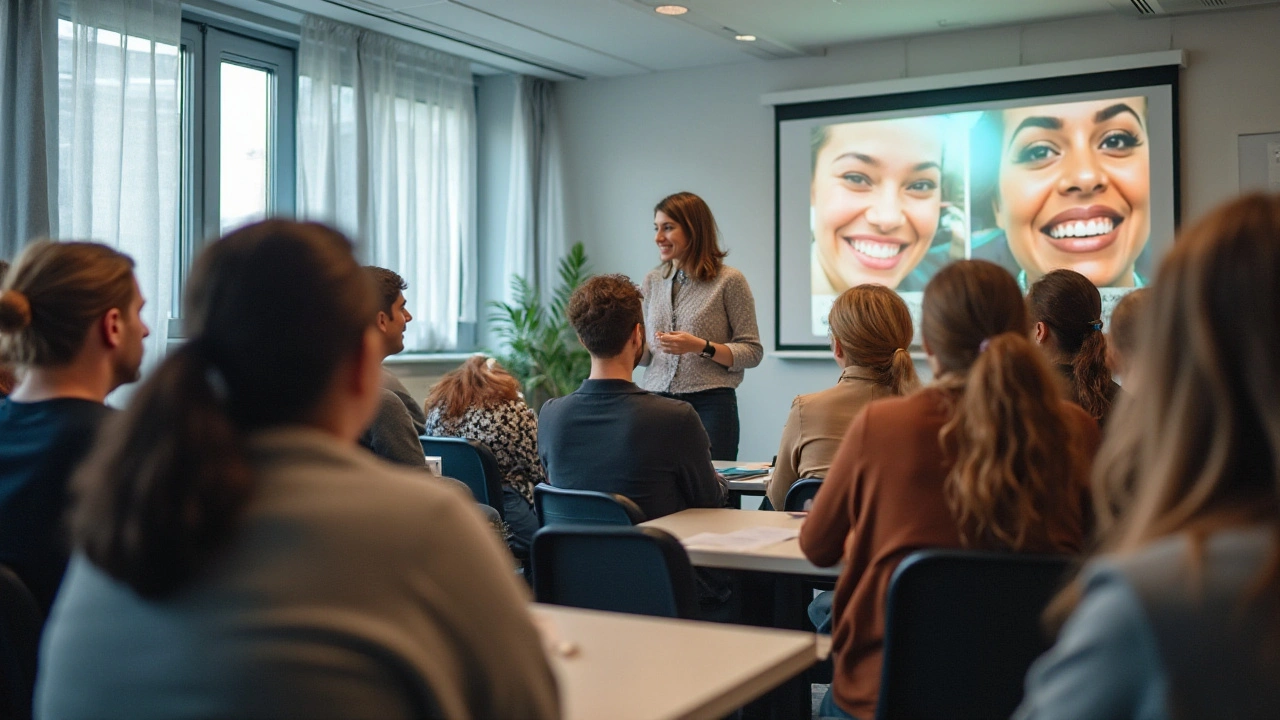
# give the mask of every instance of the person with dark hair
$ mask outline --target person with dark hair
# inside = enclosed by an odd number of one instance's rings
[[[908,394],[920,384],[908,348],[914,332],[910,313],[905,303],[897,293],[882,285],[865,284],[848,289],[838,296],[828,315],[832,350],[842,371],[836,386],[819,392],[795,397],[784,428],[774,470],[767,485],[767,495],[774,509],[783,509],[788,490],[798,480],[804,478],[825,478],[846,431],[856,414],[872,400]]]
[[[539,522],[533,508],[533,487],[546,479],[537,450],[538,418],[521,395],[519,382],[493,359],[478,355],[470,358],[459,368],[443,376],[431,390],[424,403],[426,414],[426,434],[438,437],[457,437],[475,440],[484,444],[493,452],[502,476],[504,518],[509,531],[507,542],[516,558],[528,558],[534,533],[539,529]]]
[[[61,581],[69,555],[62,521],[68,502],[68,487],[74,470],[90,451],[99,428],[113,412],[103,403],[111,390],[138,379],[143,353],[143,340],[150,333],[140,314],[144,302],[135,279],[132,258],[97,243],[37,241],[24,249],[0,286],[0,359],[21,369],[21,381],[0,404],[0,562],[12,567],[47,612]]]
[[[1027,295],[1027,304],[1033,327],[1032,335],[1035,342],[1059,371],[1066,383],[1069,398],[1083,408],[1104,427],[1120,387],[1113,380],[1106,362],[1107,344],[1102,328],[1100,292],[1089,279],[1077,272],[1067,269],[1058,269],[1043,275],[1033,283]]]
[[[637,387],[630,379],[645,346],[645,327],[640,293],[625,275],[602,275],[589,279],[572,294],[567,310],[569,321],[591,357],[591,375],[575,393],[546,401],[541,411],[538,432],[538,450],[550,484],[559,487],[617,493],[632,499],[650,520],[693,507],[723,507],[728,487],[713,470],[709,440],[695,410],[687,403],[656,395]]]
[[[425,433],[426,418],[423,409],[395,375],[384,367],[381,372],[383,387],[378,407],[371,424],[360,438],[360,444],[375,454],[388,460],[413,467],[426,469],[427,465],[419,437]],[[404,351],[404,334],[412,316],[406,307],[404,292],[409,286],[399,274],[384,268],[368,266],[364,268],[377,289],[378,305],[376,326],[382,338],[383,359]]]
[[[1014,278],[1003,268],[985,261],[958,261],[937,272],[924,291],[921,328],[924,348],[937,380],[914,395],[873,401],[853,420],[799,535],[804,554],[819,567],[844,562],[833,601],[835,673],[820,714],[824,717],[874,718],[880,686],[886,607],[885,589],[900,560],[913,550],[932,547],[985,549],[1034,553],[1069,553],[1082,551],[1088,533],[1089,469],[1100,438],[1097,425],[1081,408],[1061,398],[1057,379],[1030,341],[1026,306]]]
[[[320,225],[271,220],[244,227],[211,244],[195,262],[186,294],[186,343],[172,352],[142,386],[120,420],[110,426],[75,479],[71,525],[76,551],[43,639],[36,702],[39,717],[559,717],[555,682],[506,554],[462,492],[370,455],[356,443],[378,405],[385,339],[374,323],[379,302],[346,237]]]
[[[3,362],[3,358],[0,358],[0,400],[8,396],[17,382],[16,377],[13,372],[12,368]],[[9,262],[0,259],[0,287],[9,268]]]
[[[758,366],[763,357],[752,294],[743,273],[724,264],[725,251],[719,247],[719,231],[708,205],[699,196],[684,191],[664,198],[655,206],[654,225],[661,264],[645,276],[642,285],[644,323],[652,343],[639,362],[647,367],[640,384],[644,389],[688,402],[694,407],[710,439],[713,460],[736,460],[740,433],[736,388],[742,382],[744,370]]]
[[[1095,503],[1107,527],[1096,559],[1086,564],[1072,589],[1076,604],[1054,647],[1031,667],[1018,720],[1053,720],[1059,718],[1280,718],[1280,515],[1280,285],[1280,195],[1251,195],[1220,206],[1181,234],[1160,267],[1143,317],[1146,348],[1136,357],[1139,381],[1134,400],[1120,406],[1097,461]],[[1116,504],[1114,490],[1123,488],[1132,496]],[[1117,505],[1123,512],[1114,519],[1105,515]]]
[[[1109,321],[1106,350],[1106,362],[1113,376],[1128,379],[1130,368],[1134,365],[1139,345],[1139,330],[1145,323],[1144,319],[1148,304],[1151,290],[1147,288],[1138,288],[1127,293],[1113,308]]]

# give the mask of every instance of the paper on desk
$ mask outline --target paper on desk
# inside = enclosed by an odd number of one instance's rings
[[[684,540],[683,545],[688,548],[750,551],[759,549],[798,537],[799,528],[755,527],[743,529],[728,533],[700,533]]]

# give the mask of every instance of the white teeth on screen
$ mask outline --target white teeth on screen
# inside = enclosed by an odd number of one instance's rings
[[[1100,218],[1086,221],[1071,221],[1057,225],[1049,230],[1049,235],[1056,239],[1070,237],[1075,238],[1101,236],[1110,233],[1114,227],[1114,221],[1110,218]]]
[[[885,259],[893,257],[900,253],[905,246],[893,243],[885,243],[863,240],[855,240],[852,244],[854,249],[859,252],[874,258]]]

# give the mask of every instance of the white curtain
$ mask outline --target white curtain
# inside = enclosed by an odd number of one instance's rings
[[[512,154],[504,263],[504,276],[520,275],[533,282],[546,298],[557,281],[557,266],[566,249],[564,239],[563,186],[560,139],[554,99],[554,83],[521,75],[516,84],[512,139]],[[508,302],[514,301],[509,284],[505,290]]]
[[[167,338],[167,319],[171,303],[174,251],[178,236],[180,153],[179,53],[182,9],[179,0],[72,0],[70,22],[60,22],[58,35],[59,101],[58,235],[65,239],[90,239],[114,246],[135,259],[135,273],[146,302],[142,315],[152,331],[146,346],[148,366],[162,358]]]
[[[453,349],[457,346],[457,322],[475,320],[474,162],[475,120],[473,84],[468,61],[375,33],[319,18],[305,18],[299,47],[298,146],[298,216],[334,224],[355,239],[363,261],[401,273],[410,286],[405,294],[413,319],[406,331],[406,349],[422,351]]]

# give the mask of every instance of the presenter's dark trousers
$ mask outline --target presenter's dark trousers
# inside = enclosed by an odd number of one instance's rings
[[[737,461],[740,430],[736,392],[734,388],[714,388],[694,393],[676,394],[662,393],[667,396],[688,402],[695,409],[710,440],[711,459],[716,460]]]

